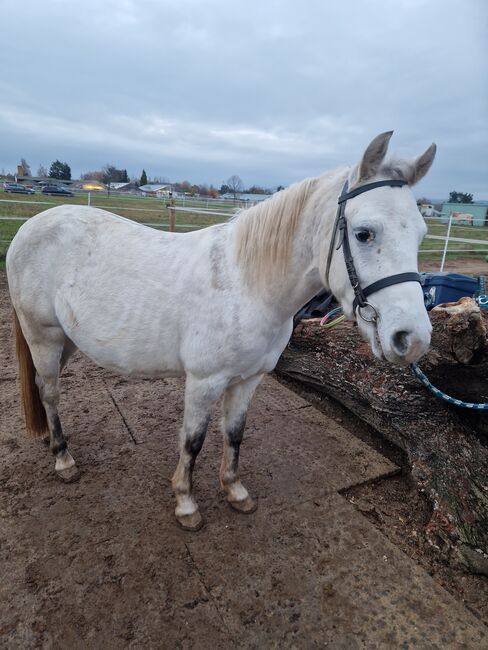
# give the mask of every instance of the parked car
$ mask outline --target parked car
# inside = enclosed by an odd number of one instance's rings
[[[42,189],[42,193],[47,195],[70,196],[74,196],[73,192],[65,187],[59,185],[53,184],[46,184]]]
[[[4,191],[8,193],[14,193],[33,194],[36,192],[32,189],[19,183],[9,182],[4,182],[3,185]]]

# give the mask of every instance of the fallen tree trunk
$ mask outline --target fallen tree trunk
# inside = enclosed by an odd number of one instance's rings
[[[316,320],[302,322],[296,329],[277,366],[277,373],[336,399],[406,452],[414,479],[432,502],[433,514],[427,530],[428,537],[448,559],[458,558],[474,572],[488,574],[488,415],[488,411],[475,412],[449,405],[436,397],[417,380],[408,368],[394,366],[375,358],[353,324],[345,323],[327,331]],[[488,319],[471,299],[462,299],[457,303],[432,310],[433,335],[431,349],[419,364],[434,385],[447,393],[465,401],[488,402],[488,346],[487,329]]]

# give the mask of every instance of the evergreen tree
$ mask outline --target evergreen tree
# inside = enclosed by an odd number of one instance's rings
[[[61,180],[71,180],[71,168],[67,163],[56,160],[51,165],[49,173],[49,177],[54,179]]]
[[[143,168],[140,180],[140,186],[143,186],[147,184],[148,182],[147,176],[145,171]]]
[[[454,191],[450,192],[450,193],[448,202],[452,203],[456,203],[473,204],[473,194]]]

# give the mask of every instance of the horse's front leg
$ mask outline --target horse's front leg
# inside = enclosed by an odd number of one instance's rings
[[[235,385],[228,387],[224,395],[222,425],[224,441],[223,455],[220,472],[220,482],[230,506],[243,513],[251,513],[256,509],[257,505],[249,495],[247,490],[240,481],[238,473],[238,466],[240,447],[243,437],[247,413],[250,402],[257,386],[264,375],[258,375]]]
[[[201,380],[196,378],[191,375],[187,375],[185,390],[185,405],[183,425],[180,432],[180,455],[178,464],[172,480],[172,484],[176,499],[175,515],[181,526],[188,530],[199,530],[204,523],[197,504],[192,495],[192,475],[195,462],[198,454],[202,448],[213,407],[224,391],[226,382],[212,378]]]

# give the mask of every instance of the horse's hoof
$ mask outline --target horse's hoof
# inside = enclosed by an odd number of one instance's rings
[[[81,472],[76,465],[74,465],[68,468],[60,470],[56,470],[56,475],[62,482],[67,483],[73,483],[78,481],[81,476]]]
[[[204,525],[204,521],[199,511],[198,510],[191,514],[177,516],[177,520],[180,526],[185,530],[195,532],[201,529]]]
[[[253,500],[249,495],[244,500],[238,501],[232,501],[228,500],[229,505],[235,510],[241,513],[246,514],[250,514],[256,511],[258,506],[257,502]]]

